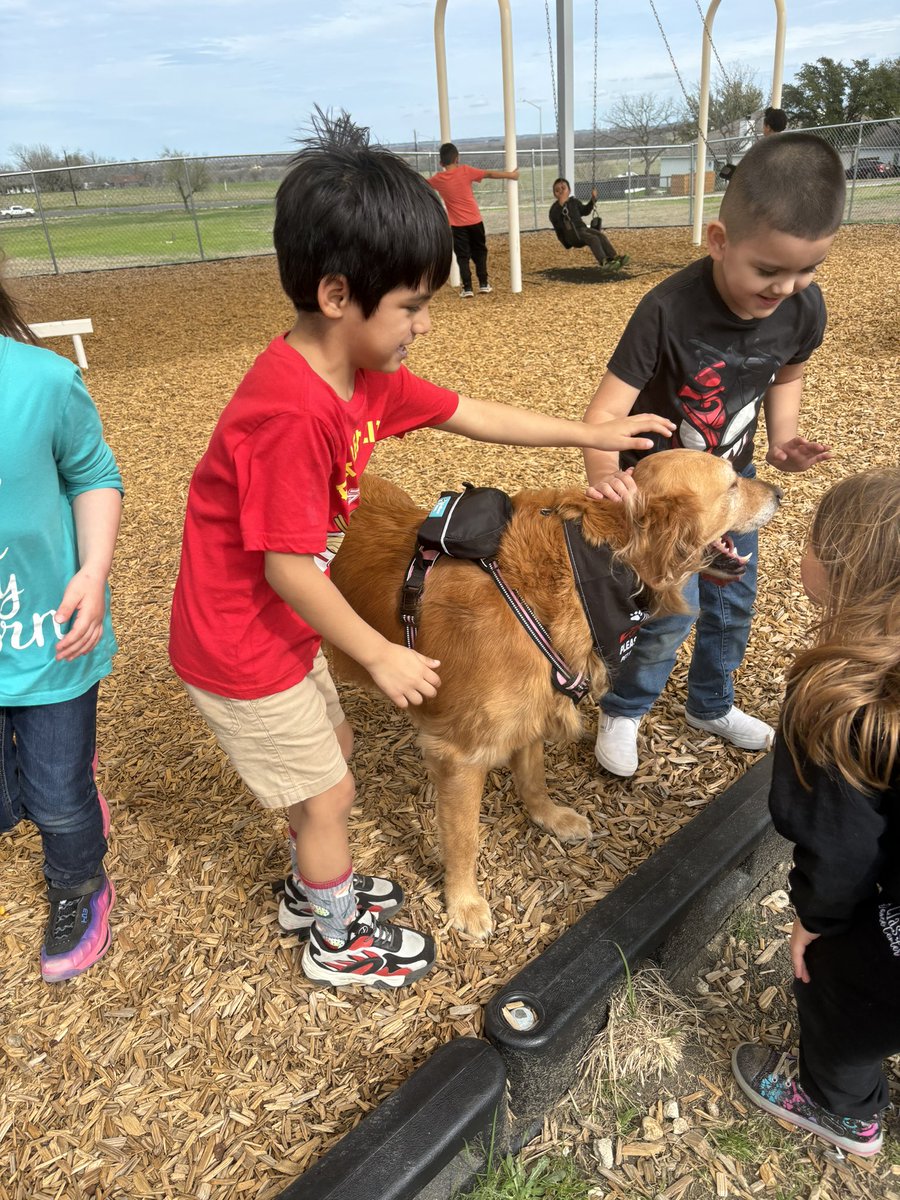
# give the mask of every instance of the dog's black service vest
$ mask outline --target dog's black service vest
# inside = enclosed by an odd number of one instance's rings
[[[592,546],[584,540],[580,520],[567,520],[563,524],[568,553],[578,593],[591,633],[595,652],[602,658],[613,680],[618,669],[629,656],[636,642],[640,626],[648,617],[647,598],[641,582],[630,568],[614,556],[608,545]]]

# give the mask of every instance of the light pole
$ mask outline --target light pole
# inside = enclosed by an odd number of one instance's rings
[[[542,119],[542,107],[541,103],[528,100],[523,98],[521,102],[525,103],[537,109],[539,116],[539,137],[541,173],[543,169],[543,142]]]

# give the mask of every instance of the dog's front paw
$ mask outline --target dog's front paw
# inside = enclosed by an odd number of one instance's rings
[[[448,896],[447,905],[448,913],[453,927],[482,940],[490,936],[493,928],[493,924],[488,903],[478,894],[468,897],[460,897],[451,900]]]
[[[591,839],[592,832],[590,824],[586,818],[571,808],[563,806],[552,805],[539,815],[532,814],[538,824],[563,842],[571,842]]]

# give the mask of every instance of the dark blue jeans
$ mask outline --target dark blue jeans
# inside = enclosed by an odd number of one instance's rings
[[[601,707],[608,715],[635,718],[643,716],[660,695],[671,673],[679,648],[696,621],[695,643],[689,670],[686,708],[693,716],[706,720],[725,716],[734,703],[733,672],[740,664],[746,651],[757,588],[758,550],[758,533],[731,534],[736,551],[742,555],[752,553],[744,576],[721,587],[693,575],[683,593],[693,613],[659,618],[641,627],[634,650],[616,674],[611,691],[602,698]],[[751,479],[757,473],[751,463],[741,474]]]
[[[55,704],[0,707],[0,832],[12,829],[23,818],[31,820],[41,832],[44,854],[44,874],[51,887],[74,888],[98,876],[107,847],[92,766],[95,747],[98,684],[79,697]]]

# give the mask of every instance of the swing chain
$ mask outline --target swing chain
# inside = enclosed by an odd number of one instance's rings
[[[594,0],[594,30],[593,53],[593,101],[592,124],[592,156],[591,171],[592,191],[596,189],[597,109],[598,74],[598,16],[599,0]]]
[[[558,137],[559,121],[556,80],[556,76],[554,62],[549,0],[545,0],[545,11],[551,78],[551,83],[555,124]]]
[[[653,0],[648,0],[670,59],[676,77],[688,109],[694,116],[697,126],[698,140],[702,140],[706,151],[712,158],[717,172],[720,167],[720,161],[705,135],[699,130],[698,112],[696,105],[688,94],[664,28]]]

